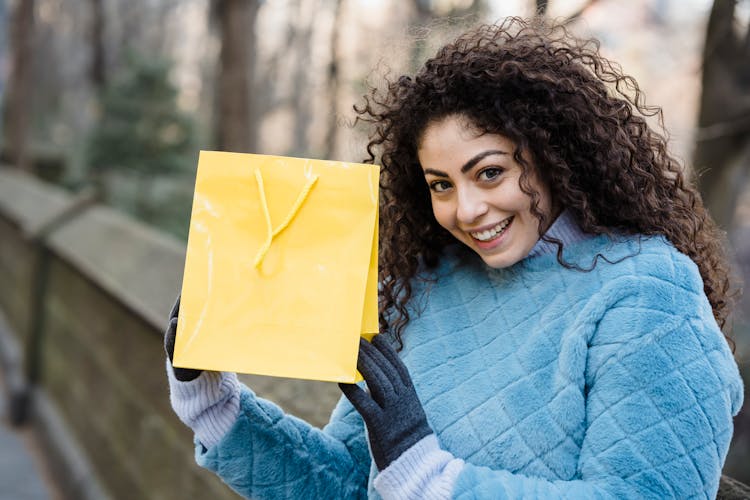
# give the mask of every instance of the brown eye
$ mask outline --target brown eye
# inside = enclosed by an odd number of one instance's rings
[[[481,171],[478,176],[480,180],[493,180],[500,176],[503,172],[503,169],[499,167],[488,167]]]
[[[430,189],[435,192],[443,192],[450,188],[451,186],[449,182],[441,180],[437,181],[435,181],[431,183],[430,184]]]

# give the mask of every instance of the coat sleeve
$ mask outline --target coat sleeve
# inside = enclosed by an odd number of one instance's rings
[[[613,297],[589,339],[586,372],[586,429],[577,467],[577,478],[570,481],[552,481],[464,463],[436,446],[431,450],[410,450],[376,478],[375,487],[386,498],[414,498],[415,492],[453,475],[450,497],[464,499],[640,498],[715,498],[721,472],[733,431],[732,416],[739,411],[742,400],[742,384],[736,364],[724,338],[713,319],[710,306],[702,293],[688,291],[678,284],[655,278],[647,287],[640,279],[614,288],[621,296]],[[421,471],[423,478],[414,478],[415,471]],[[397,484],[413,488],[409,492]]]
[[[196,440],[196,459],[199,464],[215,473],[234,490],[245,497],[254,499],[307,498],[353,499],[366,498],[370,463],[363,422],[358,414],[345,398],[341,399],[334,410],[330,422],[321,430],[293,416],[285,414],[275,403],[257,397],[248,387],[242,386],[240,398],[240,413],[234,425],[218,444],[207,449]]]

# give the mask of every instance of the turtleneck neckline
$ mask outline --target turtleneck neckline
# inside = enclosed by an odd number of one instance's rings
[[[590,238],[592,235],[583,232],[570,211],[565,208],[548,229],[544,236],[555,239],[560,240],[564,246],[572,244]],[[557,251],[558,246],[555,243],[546,241],[541,237],[536,243],[529,253],[527,257],[533,257]]]

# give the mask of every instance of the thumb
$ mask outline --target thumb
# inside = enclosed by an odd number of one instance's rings
[[[175,317],[170,320],[168,327],[165,333],[164,340],[164,345],[166,353],[171,363],[173,360],[175,344],[176,333],[177,323],[177,318]]]

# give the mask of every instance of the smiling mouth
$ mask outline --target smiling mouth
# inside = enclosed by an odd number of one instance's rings
[[[510,224],[514,217],[511,217],[501,222],[494,227],[484,231],[478,232],[469,232],[470,236],[475,239],[479,241],[484,242],[490,241],[500,236],[506,229]]]

